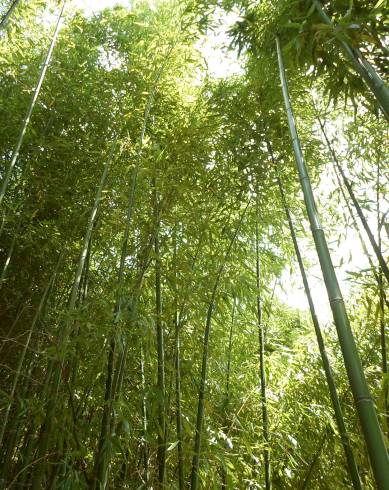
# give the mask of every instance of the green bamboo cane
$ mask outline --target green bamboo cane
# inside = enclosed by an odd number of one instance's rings
[[[271,470],[270,461],[269,438],[269,427],[267,406],[266,385],[265,360],[265,349],[264,326],[262,320],[261,280],[260,252],[259,249],[259,211],[258,190],[257,195],[255,238],[256,260],[256,281],[257,291],[256,300],[257,314],[258,330],[259,352],[260,385],[261,395],[262,425],[262,429],[265,446],[264,447],[264,460],[265,482],[265,490],[271,490]]]
[[[77,265],[76,273],[72,284],[68,306],[68,310],[71,314],[76,306],[79,288],[84,268],[88,253],[88,246],[90,242],[97,214],[110,165],[113,159],[118,139],[118,135],[116,135],[112,143],[109,155],[105,163],[92,207],[91,213],[89,217],[81,251]],[[38,446],[38,457],[42,457],[46,452],[48,447],[50,434],[52,429],[52,425],[57,403],[57,394],[61,378],[61,367],[63,360],[59,359],[59,365],[56,365],[53,374],[53,381],[52,386],[53,390],[52,397],[49,401],[46,413],[46,417],[42,429],[40,439]],[[66,320],[59,334],[58,344],[61,358],[63,354],[61,350],[65,345],[69,336],[72,325],[72,320]],[[36,466],[32,483],[33,490],[39,490],[43,474],[41,465]]]
[[[4,282],[5,282],[9,266],[11,262],[15,248],[17,240],[18,237],[19,239],[19,235],[22,223],[22,217],[23,219],[22,212],[19,217],[17,226],[10,245],[5,262],[0,275],[0,289],[1,289]]]
[[[131,177],[127,204],[126,208],[125,225],[122,242],[118,272],[117,287],[113,321],[116,326],[120,321],[123,299],[123,287],[125,264],[128,250],[128,246],[137,190],[139,172],[141,164],[141,156],[143,151],[144,141],[148,125],[150,115],[159,82],[171,53],[175,45],[171,45],[166,55],[163,63],[158,69],[149,95],[145,106],[142,125],[139,137],[139,145],[134,168]],[[114,365],[116,360],[117,351],[115,336],[113,334],[109,346],[107,365],[107,375],[105,388],[103,416],[98,446],[95,458],[95,467],[94,471],[95,487],[98,488],[101,482],[106,480],[106,474],[110,458],[109,450],[104,452],[109,436],[109,428],[111,424],[112,406],[112,402],[115,397],[115,385],[114,381],[115,373]],[[122,366],[124,366],[123,351],[118,362],[119,369],[116,373],[117,377]]]
[[[143,438],[142,442],[143,446],[143,454],[144,476],[144,483],[146,488],[149,488],[149,458],[148,435],[148,422],[147,401],[146,390],[145,367],[145,357],[143,345],[143,340],[141,337],[140,354],[140,365],[141,375],[142,397],[142,424]]]
[[[158,405],[158,444],[157,454],[158,468],[158,488],[163,488],[164,483],[166,455],[165,435],[166,429],[165,416],[166,404],[165,399],[166,395],[165,390],[165,364],[164,341],[164,330],[162,320],[162,303],[161,272],[160,245],[159,241],[160,219],[159,201],[156,184],[156,179],[154,179],[153,188],[154,186],[154,214],[156,230],[154,240],[155,266],[155,315],[156,325],[157,347],[157,382],[159,402]]]
[[[197,490],[199,485],[199,471],[202,431],[204,415],[205,392],[205,388],[207,376],[208,359],[209,341],[211,330],[213,312],[216,304],[216,297],[225,266],[231,252],[234,243],[239,231],[247,209],[251,201],[250,199],[241,215],[233,236],[230,242],[221,264],[220,264],[212,291],[210,301],[207,312],[205,330],[204,329],[203,348],[198,403],[195,433],[194,450],[192,464],[190,490]]]
[[[281,84],[296,163],[299,174],[308,216],[328,295],[349,381],[361,425],[374,475],[379,490],[389,489],[389,458],[375,408],[363,370],[354,338],[329,251],[327,243],[317,210],[310,180],[304,160],[291,105],[280,43],[278,36],[276,41]]]
[[[320,353],[328,387],[335,415],[335,417],[346,458],[349,472],[351,480],[355,489],[362,490],[362,487],[357,466],[351,446],[351,442],[347,431],[333,375],[325,347],[324,341],[312,298],[308,281],[300,250],[298,244],[296,235],[290,211],[287,203],[284,189],[281,180],[277,176],[277,181],[279,188],[283,207],[286,215],[295,252],[303,282],[304,288],[308,303]]]
[[[224,419],[223,430],[226,434],[228,428],[227,423],[228,423],[227,419],[230,402],[230,388],[231,366],[233,335],[235,320],[236,302],[236,298],[234,295],[233,302],[228,342],[227,361],[226,386],[225,400],[224,409],[225,414]],[[226,465],[222,469],[222,482],[221,486],[222,490],[227,490],[227,481],[228,475]]]
[[[19,154],[27,129],[38,97],[49,65],[59,32],[65,7],[66,0],[64,0],[58,18],[51,42],[44,61],[41,67],[40,73],[38,78],[38,82],[36,86],[25,117],[23,121],[17,142],[12,155],[11,161],[5,173],[0,192],[0,207],[1,205],[8,187],[9,181],[15,166],[18,159]]]
[[[12,16],[13,12],[20,2],[20,0],[12,0],[12,1],[6,12],[2,18],[0,22],[0,30],[4,30],[9,21],[10,17]]]
[[[336,167],[341,176],[353,204],[363,226],[379,263],[381,269],[385,276],[385,277],[389,285],[389,268],[369,226],[366,218],[353,190],[352,186],[344,171],[330,142],[326,133],[324,125],[318,114],[317,119],[326,142],[329,151]]]
[[[363,56],[359,49],[354,48],[340,35],[336,33],[336,27],[331,19],[325,11],[320,1],[318,0],[312,0],[313,3],[323,21],[328,25],[333,28],[336,37],[349,60],[356,71],[361,76],[376,98],[387,120],[389,121],[389,89],[368,61]]]
[[[40,317],[46,301],[49,292],[54,284],[58,269],[62,259],[62,255],[58,261],[55,269],[43,293],[37,309],[33,318],[31,326],[28,333],[26,341],[19,359],[10,394],[9,395],[9,401],[4,415],[2,421],[2,427],[0,431],[0,447],[1,447],[10,412],[15,395],[20,376],[22,372],[22,368],[29,345],[36,325]]]
[[[176,418],[176,434],[178,443],[177,446],[178,486],[179,490],[184,490],[185,486],[184,469],[183,440],[182,413],[181,375],[181,346],[180,323],[178,301],[178,286],[177,241],[177,223],[175,223],[174,229],[173,242],[174,250],[173,254],[174,274],[174,318],[173,318],[175,337],[175,360],[174,364],[175,376],[175,396]]]
[[[378,276],[379,302],[380,341],[381,347],[381,356],[383,380],[384,407],[385,411],[385,419],[386,431],[388,431],[389,412],[388,399],[388,382],[387,378],[388,370],[388,363],[386,333],[384,299],[384,289],[381,264],[379,264],[377,276]],[[379,251],[382,252],[381,221],[380,192],[380,185],[381,167],[378,162],[377,169],[376,191],[377,215],[377,225],[378,247]]]

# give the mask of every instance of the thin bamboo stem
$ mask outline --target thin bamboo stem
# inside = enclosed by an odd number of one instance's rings
[[[38,97],[48,68],[61,26],[66,0],[64,0],[61,8],[55,28],[49,48],[39,74],[38,81],[21,127],[18,139],[11,158],[11,161],[5,173],[0,192],[0,207],[4,198],[9,182],[11,176],[17,161],[22,144]]]
[[[202,433],[204,414],[205,390],[207,376],[208,360],[209,342],[211,330],[212,317],[216,302],[216,297],[223,272],[244,217],[247,209],[250,203],[250,200],[242,213],[233,236],[230,242],[222,262],[217,273],[216,279],[212,290],[211,297],[207,312],[205,330],[204,329],[203,348],[200,379],[200,383],[198,399],[198,404],[195,433],[194,449],[191,474],[191,482],[190,486],[191,490],[197,490],[199,485],[199,473],[200,457]]]
[[[165,363],[164,340],[164,329],[162,321],[162,300],[161,277],[161,263],[159,238],[160,222],[160,215],[158,193],[156,185],[156,179],[154,179],[154,208],[155,228],[156,230],[154,240],[155,266],[155,317],[157,344],[157,371],[158,403],[158,447],[157,451],[158,471],[158,488],[163,488],[164,482],[166,462],[166,450],[165,437],[166,429],[165,412],[166,408],[165,377]]]
[[[15,9],[18,5],[20,2],[20,0],[12,0],[11,3],[6,12],[2,18],[0,22],[0,30],[4,30],[8,23]]]
[[[182,411],[181,378],[181,347],[180,324],[178,301],[178,293],[177,282],[178,278],[177,269],[177,227],[175,224],[174,235],[174,305],[174,318],[175,344],[175,361],[174,365],[175,371],[175,396],[176,418],[176,434],[178,443],[177,448],[178,478],[178,486],[179,490],[184,490],[185,486],[184,467],[183,442]]]
[[[20,378],[25,357],[29,347],[33,332],[35,331],[35,327],[40,317],[45,305],[48,294],[54,284],[58,269],[62,259],[62,255],[58,261],[55,269],[42,295],[40,302],[36,311],[30,328],[28,332],[27,338],[20,356],[9,396],[10,401],[8,403],[2,422],[2,426],[0,432],[0,448],[2,444],[5,431],[8,421],[9,414],[13,403],[18,383]]]
[[[317,119],[329,150],[336,167],[340,174],[354,206],[369,239],[371,245],[374,251],[380,266],[389,284],[389,268],[376,241],[361,207],[357,199],[350,182],[342,168],[336,154],[326,133],[324,125],[318,114]]]
[[[277,181],[279,188],[282,202],[287,219],[293,244],[301,275],[308,303],[322,361],[330,396],[334,411],[336,421],[347,462],[349,474],[354,488],[358,490],[362,490],[362,487],[359,474],[358,469],[351,446],[350,438],[346,428],[345,422],[330,363],[327,354],[319,322],[316,313],[308,281],[301,253],[299,248],[295,231],[290,211],[287,203],[284,189],[281,180],[277,176]]]
[[[271,490],[271,472],[270,459],[269,436],[269,426],[267,405],[266,386],[265,357],[265,343],[264,326],[262,320],[261,282],[261,267],[260,263],[259,236],[259,209],[258,192],[257,195],[256,217],[255,236],[256,264],[256,281],[257,293],[256,298],[257,316],[258,334],[259,356],[260,384],[261,400],[262,422],[262,429],[264,444],[264,451],[263,449],[264,461],[265,487],[266,490]]]

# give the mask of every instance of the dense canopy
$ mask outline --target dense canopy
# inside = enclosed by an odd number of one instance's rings
[[[389,416],[387,342],[389,296],[389,171],[387,155],[389,108],[387,77],[388,0],[295,0],[181,0],[136,1],[86,13],[81,0],[0,0],[0,421],[0,489],[117,489],[389,489]],[[240,67],[228,75],[228,62]]]

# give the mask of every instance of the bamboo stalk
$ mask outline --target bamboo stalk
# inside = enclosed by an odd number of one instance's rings
[[[251,201],[249,201],[241,215],[237,226],[233,236],[230,242],[222,262],[219,267],[214,285],[212,290],[211,297],[207,312],[205,330],[204,329],[203,348],[200,379],[200,383],[198,399],[198,404],[195,433],[194,449],[191,474],[191,482],[190,486],[191,490],[197,490],[199,485],[199,471],[202,431],[204,415],[205,389],[207,376],[209,341],[211,331],[212,317],[216,302],[216,297],[224,269],[227,261],[240,228],[247,209]]]
[[[386,325],[384,301],[385,294],[384,290],[381,264],[379,264],[378,271],[379,306],[380,337],[382,366],[383,382],[384,407],[385,417],[385,422],[387,433],[388,431],[389,417],[388,394],[388,382],[387,378],[388,370],[388,357],[387,352],[386,329]],[[380,182],[381,168],[379,163],[377,167],[376,200],[377,204],[377,226],[378,248],[382,255],[381,219],[380,212]]]
[[[336,179],[344,201],[352,221],[353,226],[358,236],[363,251],[368,260],[370,267],[372,271],[378,287],[379,287],[379,283],[380,279],[379,276],[375,270],[375,267],[362,235],[348,199],[347,198],[341,181],[340,176],[336,167],[333,167]],[[387,299],[384,290],[383,292],[384,302],[388,308],[389,307],[389,303]]]
[[[357,199],[350,182],[342,168],[335,152],[328,138],[322,121],[317,114],[317,119],[328,148],[336,167],[340,174],[354,206],[369,239],[371,245],[374,251],[380,266],[389,284],[389,268],[376,241],[364,215],[363,211]]]
[[[40,302],[36,311],[21,354],[18,363],[11,390],[9,397],[10,400],[7,406],[2,422],[2,427],[0,431],[0,447],[1,447],[5,431],[8,421],[9,414],[13,403],[16,391],[26,354],[29,347],[33,332],[43,310],[49,292],[55,281],[59,266],[62,260],[62,256],[60,256],[53,274],[42,295]]]
[[[326,350],[319,322],[316,313],[306,273],[298,243],[290,211],[287,203],[284,189],[280,179],[277,175],[277,181],[280,192],[282,202],[287,219],[293,244],[301,275],[310,311],[324,370],[336,421],[347,462],[349,473],[354,489],[362,490],[362,487],[359,474],[358,469],[351,446],[350,436],[347,432],[346,426],[332,371]]]
[[[259,349],[259,360],[260,380],[261,400],[262,422],[262,430],[264,442],[264,462],[265,484],[265,490],[271,490],[271,472],[270,459],[269,436],[269,427],[267,406],[266,385],[265,360],[265,345],[264,326],[262,322],[261,279],[260,254],[259,247],[259,210],[258,191],[257,194],[257,206],[255,234],[256,264],[256,281],[257,293],[256,297],[257,317]]]
[[[154,208],[155,228],[156,230],[154,240],[155,266],[155,315],[157,346],[157,372],[158,404],[158,447],[157,451],[158,471],[158,488],[163,488],[164,482],[166,462],[166,446],[165,439],[166,427],[165,416],[166,404],[165,399],[166,395],[165,390],[165,364],[164,341],[164,330],[162,322],[162,301],[161,278],[161,265],[159,237],[160,223],[160,214],[156,182],[154,178]]]
[[[177,269],[177,232],[175,224],[174,233],[174,303],[174,320],[173,318],[175,335],[175,361],[174,365],[175,371],[175,396],[176,418],[176,434],[178,443],[177,446],[178,480],[178,486],[179,490],[184,490],[185,486],[184,469],[183,444],[182,410],[181,381],[181,352],[180,321],[178,307],[178,293],[177,282],[178,278]]]
[[[225,401],[224,408],[225,416],[224,421],[223,432],[227,433],[227,416],[229,408],[230,400],[230,383],[231,365],[232,349],[233,333],[235,321],[236,302],[236,298],[234,295],[231,317],[231,321],[230,325],[228,342],[227,361],[226,386]],[[221,489],[226,490],[228,482],[227,481],[228,476],[227,467],[222,467],[222,482]]]
[[[105,163],[92,207],[91,213],[89,217],[81,251],[77,265],[76,273],[72,284],[68,306],[68,310],[71,314],[76,306],[81,279],[88,254],[88,250],[97,214],[110,165],[113,159],[118,139],[118,135],[116,135],[111,146],[109,155]],[[59,333],[58,339],[59,353],[59,359],[53,370],[52,395],[47,407],[45,421],[42,427],[37,453],[40,459],[47,450],[52,429],[52,425],[57,403],[57,395],[62,373],[63,353],[61,350],[65,345],[68,339],[72,325],[72,319],[65,321]],[[39,490],[43,476],[41,465],[38,465],[35,469],[32,484],[33,490]]]
[[[11,3],[6,12],[2,18],[0,22],[0,30],[4,30],[9,21],[9,20],[13,13],[15,9],[18,5],[20,2],[20,0],[12,0]]]
[[[113,321],[115,325],[119,324],[122,309],[123,297],[123,286],[125,262],[127,257],[129,237],[135,203],[139,171],[141,163],[141,159],[147,127],[158,84],[163,73],[170,55],[175,45],[171,45],[165,57],[163,64],[159,67],[152,85],[146,104],[143,116],[143,120],[139,138],[139,146],[134,168],[131,175],[125,221],[125,227],[123,235],[118,273],[116,299]],[[109,431],[103,425],[111,426],[112,402],[116,395],[116,390],[117,384],[114,380],[114,376],[118,377],[123,371],[125,360],[122,352],[121,357],[118,363],[119,369],[115,374],[114,366],[116,355],[116,344],[115,335],[111,336],[110,347],[108,355],[106,387],[104,396],[106,401],[104,405],[101,430],[98,447],[95,458],[95,465],[94,474],[95,488],[98,488],[102,480],[106,481],[106,473],[111,456],[109,450],[103,458],[102,452],[104,447],[106,447],[109,435]]]
[[[149,458],[148,435],[148,424],[147,401],[146,393],[145,370],[145,360],[143,344],[143,340],[141,338],[140,355],[141,384],[142,386],[142,413],[143,447],[143,454],[144,476],[144,480],[145,488],[149,488]]]
[[[281,84],[296,163],[312,232],[324,279],[342,352],[345,365],[368,452],[375,479],[379,489],[387,489],[389,485],[389,458],[375,408],[363,370],[336,275],[317,209],[310,180],[304,160],[291,105],[279,38],[277,36],[276,41]]]
[[[1,205],[8,187],[9,181],[15,166],[18,159],[19,154],[27,129],[37,100],[48,68],[57,39],[59,33],[66,2],[66,0],[64,0],[58,18],[52,38],[51,42],[44,61],[42,65],[36,86],[20,130],[19,136],[12,155],[11,161],[5,173],[0,192],[0,207]]]

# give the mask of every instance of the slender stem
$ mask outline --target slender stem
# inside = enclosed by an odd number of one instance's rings
[[[81,279],[88,254],[88,250],[96,218],[108,172],[109,166],[112,161],[116,147],[118,136],[116,136],[111,146],[110,152],[105,164],[96,193],[90,216],[89,217],[84,237],[83,244],[77,265],[76,273],[72,284],[68,306],[68,311],[72,313],[76,306]],[[52,427],[52,422],[55,412],[57,404],[57,394],[62,374],[63,353],[62,350],[68,340],[72,325],[72,320],[66,320],[59,333],[58,339],[59,355],[59,359],[56,363],[54,371],[52,398],[49,402],[46,414],[46,418],[41,432],[38,450],[38,455],[42,456],[47,449]],[[34,490],[39,488],[43,474],[42,468],[38,465],[34,470],[33,486]]]
[[[3,200],[7,189],[10,178],[18,158],[21,147],[38,97],[49,65],[59,32],[61,24],[66,1],[64,0],[58,18],[51,42],[43,64],[42,65],[38,79],[38,82],[36,86],[26,114],[22,124],[18,139],[12,155],[11,161],[5,173],[0,192],[0,207]]]
[[[277,36],[276,42],[281,83],[295,158],[310,224],[328,295],[348,377],[369,455],[375,479],[379,489],[387,489],[389,478],[389,459],[375,408],[363,370],[354,338],[326,240],[317,209],[310,180],[304,160],[291,105],[279,38]]]
[[[20,2],[20,0],[12,0],[11,3],[6,12],[2,18],[0,22],[0,30],[4,30],[9,21],[10,17],[11,17],[13,12]]]
[[[181,350],[180,327],[180,323],[178,303],[178,292],[177,283],[178,279],[177,268],[177,233],[175,225],[174,234],[174,315],[175,343],[175,388],[176,422],[177,447],[178,467],[178,484],[179,490],[184,490],[185,486],[184,469],[183,440],[182,413],[181,376]]]
[[[357,199],[350,182],[342,168],[335,152],[329,140],[323,123],[319,116],[317,114],[317,119],[326,142],[333,159],[336,167],[340,174],[354,206],[364,228],[369,239],[371,245],[375,253],[380,266],[389,284],[389,268],[375,239]]]
[[[271,490],[271,474],[270,459],[269,436],[269,427],[267,406],[266,387],[265,357],[264,353],[265,349],[264,326],[262,320],[261,282],[260,252],[259,247],[259,209],[258,192],[257,195],[257,208],[255,234],[256,262],[256,280],[257,294],[256,298],[258,330],[259,352],[260,385],[261,395],[262,424],[262,428],[264,443],[264,461],[265,483],[265,490]]]
[[[58,260],[56,267],[42,295],[41,299],[34,315],[30,329],[29,329],[26,341],[19,359],[10,394],[9,395],[9,402],[2,420],[2,427],[0,431],[0,447],[1,447],[11,408],[13,403],[20,376],[21,376],[23,364],[30,344],[31,339],[37,323],[41,316],[49,293],[55,281],[59,266],[62,260],[62,254]]]
[[[332,371],[325,347],[324,341],[314,305],[307,277],[296,235],[291,215],[286,200],[285,192],[281,180],[277,177],[278,184],[282,202],[287,219],[293,244],[301,275],[308,303],[320,353],[328,387],[338,429],[348,465],[348,469],[354,489],[362,490],[362,487],[357,466],[351,446],[351,442],[346,427],[343,414]]]
[[[382,268],[379,263],[378,270],[379,307],[380,331],[381,357],[382,363],[383,385],[384,396],[385,422],[386,428],[388,432],[389,415],[388,396],[388,382],[387,377],[388,369],[386,332],[385,321],[384,294],[384,290],[382,272]],[[380,202],[380,182],[381,168],[379,163],[377,169],[376,195],[377,209],[377,225],[378,247],[381,254],[382,252],[381,223]]]
[[[202,430],[204,415],[205,389],[207,376],[209,341],[211,331],[212,317],[216,302],[216,297],[223,272],[243,220],[245,214],[250,202],[249,201],[241,215],[238,225],[230,242],[222,262],[220,265],[212,291],[210,302],[208,307],[203,342],[203,349],[201,369],[196,425],[195,434],[194,453],[192,462],[191,481],[191,490],[197,490],[199,485],[199,469],[201,445]]]
[[[368,260],[371,269],[378,286],[380,279],[378,274],[375,270],[375,266],[373,262],[361,232],[358,225],[357,221],[351,208],[349,201],[346,196],[340,177],[339,173],[336,167],[334,167],[334,171],[336,179],[344,201],[352,221],[353,226],[358,236],[363,251]],[[384,302],[389,308],[389,303],[385,295],[385,291],[381,290],[383,291]]]
[[[314,469],[322,451],[325,445],[326,440],[329,433],[329,428],[327,427],[319,443],[318,448],[315,454],[309,467],[301,488],[301,490],[305,490],[308,486],[310,480]]]
[[[224,417],[223,432],[227,433],[228,423],[227,417],[229,409],[230,401],[230,383],[231,367],[232,349],[233,333],[235,321],[236,302],[236,298],[234,295],[232,310],[230,327],[228,344],[227,359],[226,389],[225,399],[225,403],[223,408],[225,415]],[[221,489],[226,490],[227,488],[227,476],[228,478],[227,470],[227,466],[222,467],[222,480]]]
[[[166,461],[166,455],[165,434],[166,430],[165,415],[166,408],[165,403],[166,394],[165,391],[165,365],[164,342],[164,330],[162,320],[162,301],[161,278],[161,265],[159,237],[160,223],[160,215],[158,193],[156,185],[156,179],[154,179],[154,209],[155,227],[156,231],[154,239],[155,267],[155,318],[157,342],[157,354],[158,364],[157,368],[158,374],[158,380],[157,384],[158,390],[158,453],[157,457],[158,463],[158,487],[163,489]]]
[[[13,236],[4,265],[1,272],[0,279],[0,288],[1,290],[3,284],[5,281],[10,263],[15,249],[17,238],[19,238],[19,233],[21,228],[22,220],[23,217],[21,213],[20,216],[18,220],[17,226]]]
[[[143,449],[143,455],[144,477],[145,488],[149,488],[149,457],[148,434],[148,423],[147,400],[146,390],[145,371],[145,357],[143,344],[143,340],[141,337],[140,356],[141,382],[142,388],[142,427],[143,435],[142,439]]]

